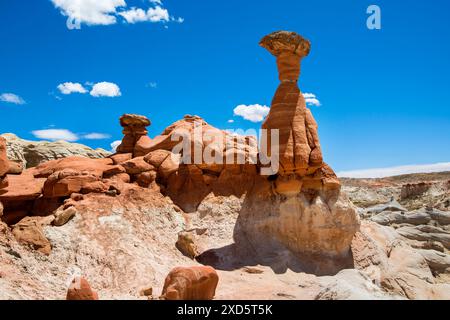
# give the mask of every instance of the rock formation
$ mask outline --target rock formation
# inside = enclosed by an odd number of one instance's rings
[[[77,277],[72,280],[70,287],[68,288],[66,300],[98,300],[98,294],[94,291],[92,289],[88,282],[85,278],[81,277]]]
[[[117,148],[117,153],[131,153],[134,157],[146,155],[149,142],[151,144],[151,139],[147,136],[148,132],[146,128],[151,125],[150,120],[146,117],[141,115],[129,114],[124,114],[120,119],[120,124],[123,128],[122,132],[124,135],[122,142]]]
[[[148,138],[146,127],[151,123],[145,116],[127,114],[121,117],[124,138],[116,153],[99,159],[90,159],[95,155],[71,156],[44,162],[14,155],[15,159],[26,159],[27,166],[24,170],[8,157],[16,147],[0,137],[0,299],[61,298],[66,294],[65,276],[81,272],[95,283],[103,299],[151,298],[153,290],[162,290],[161,299],[287,299],[426,299],[449,298],[450,251],[449,177],[438,183],[411,181],[366,181],[370,188],[354,180],[350,192],[353,200],[367,208],[358,208],[362,217],[371,220],[360,223],[356,208],[343,192],[333,170],[323,162],[316,124],[297,85],[301,58],[309,53],[310,43],[295,33],[277,32],[264,38],[260,44],[276,56],[281,81],[263,128],[280,131],[279,149],[270,149],[268,153],[279,152],[280,171],[271,176],[261,175],[262,163],[256,160],[262,153],[255,138],[235,135],[213,127],[200,117],[188,115],[167,127],[158,137]],[[67,293],[67,300],[95,300],[99,298],[84,278],[75,277]],[[220,270],[221,284],[217,291],[218,273],[214,270]],[[72,151],[57,151],[57,158]]]
[[[174,123],[165,129],[162,134],[154,138],[148,148],[149,153],[143,159],[153,165],[158,173],[158,181],[164,188],[164,193],[170,196],[172,200],[186,212],[194,212],[205,197],[212,192],[217,195],[232,195],[241,196],[252,188],[257,172],[257,143],[255,137],[245,136],[234,136],[229,133],[213,127],[197,116],[186,115],[183,119]],[[210,159],[204,159],[208,155]],[[177,144],[181,148],[176,148]]]
[[[106,157],[111,154],[107,151],[102,149],[93,149],[84,145],[76,143],[71,143],[64,141],[56,141],[52,142],[46,141],[34,141],[24,140],[11,133],[6,133],[1,135],[6,141],[8,159],[24,168],[24,169],[34,167],[47,161],[65,158],[71,156],[82,156],[94,159]]]
[[[162,299],[171,300],[212,300],[214,297],[219,278],[214,268],[207,266],[187,267],[186,268],[180,267],[174,269],[170,272],[165,281],[161,297]]]
[[[270,112],[262,125],[262,129],[271,130],[279,130],[279,142],[277,151],[269,150],[269,152],[279,152],[279,172],[275,184],[276,191],[281,194],[299,193],[302,188],[316,188],[321,189],[323,184],[324,188],[334,189],[339,188],[339,183],[333,171],[324,163],[317,131],[317,125],[310,111],[306,106],[305,100],[297,84],[300,74],[300,68],[301,59],[307,56],[310,51],[310,42],[294,32],[279,31],[266,36],[261,40],[260,45],[276,57],[279,75],[281,83],[278,88],[272,101]],[[270,134],[268,138],[270,143]]]
[[[280,31],[270,34],[261,40],[260,45],[276,56],[279,74],[280,84],[273,99],[271,109],[261,128],[268,130],[267,142],[269,153],[279,152],[279,172],[269,179],[269,183],[259,185],[247,199],[240,217],[235,236],[235,240],[250,239],[256,246],[273,241],[282,244],[297,255],[303,256],[303,260],[311,259],[320,261],[320,265],[312,263],[315,272],[332,272],[340,268],[336,262],[341,258],[348,256],[352,238],[359,227],[359,219],[354,207],[340,191],[340,184],[333,170],[323,162],[317,130],[317,125],[310,111],[306,107],[305,100],[297,85],[300,69],[300,59],[309,54],[310,42],[293,32]],[[270,130],[279,130],[279,141],[278,148],[270,148]],[[323,257],[331,257],[328,266]]]

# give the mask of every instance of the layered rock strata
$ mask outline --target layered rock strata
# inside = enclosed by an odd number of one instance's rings
[[[260,183],[246,199],[235,230],[235,241],[250,241],[255,248],[263,246],[276,248],[280,244],[309,264],[313,272],[324,273],[334,272],[340,268],[347,267],[346,261],[350,261],[350,244],[355,233],[359,228],[359,220],[356,209],[340,190],[340,183],[332,169],[323,161],[317,129],[317,125],[310,111],[306,106],[304,98],[297,84],[300,73],[300,60],[310,52],[310,42],[294,32],[279,31],[264,37],[259,44],[276,57],[279,74],[280,84],[273,99],[270,111],[261,128],[268,130],[267,147],[271,156],[273,152],[278,152],[279,164],[279,171],[265,183]],[[279,130],[279,143],[274,145],[270,139],[272,130]]]

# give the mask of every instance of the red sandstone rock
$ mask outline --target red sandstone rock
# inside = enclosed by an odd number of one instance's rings
[[[2,137],[0,137],[0,178],[2,177],[8,172],[9,168],[9,161],[7,157],[6,148],[6,140]]]
[[[123,163],[122,164],[122,165],[125,169],[127,174],[134,175],[139,174],[143,172],[156,170],[155,169],[155,167],[145,162],[143,157],[137,157]]]
[[[141,137],[137,139],[135,144],[133,153],[134,157],[138,157],[146,155],[148,152],[147,150],[151,147],[152,141],[152,139],[146,135],[145,136],[141,136]]]
[[[112,166],[111,166],[106,170],[103,172],[103,176],[104,178],[108,178],[118,174],[125,173],[126,173],[126,171],[124,167],[120,165],[114,165]]]
[[[165,279],[164,287],[162,293],[162,298],[168,300],[212,300],[214,297],[219,278],[214,268],[207,266],[195,266],[193,267],[178,267],[173,269]]]
[[[139,186],[144,187],[148,187],[156,180],[157,174],[155,171],[146,171],[148,172],[143,172],[137,175],[136,180]]]
[[[0,201],[16,201],[33,200],[38,198],[42,194],[42,190],[44,183],[46,179],[40,178],[35,178],[31,175],[27,174],[23,174],[19,175],[7,175],[8,186],[6,188],[0,189]]]
[[[122,164],[122,163],[132,159],[133,158],[133,154],[131,153],[118,153],[108,157],[111,158],[113,160],[113,164],[116,165]]]
[[[300,72],[300,60],[309,54],[310,48],[310,42],[293,32],[279,31],[266,36],[261,40],[260,45],[276,56],[279,74],[280,84],[274,96],[269,114],[261,128],[270,130],[279,129],[279,161],[280,167],[278,179],[274,183],[274,191],[288,196],[300,192],[302,188],[322,190],[322,188],[331,189],[339,188],[339,182],[332,169],[323,164],[323,159],[317,129],[317,124],[311,112],[306,106],[305,100],[297,85]],[[268,141],[270,147],[270,135]]]
[[[45,222],[43,222],[42,218],[36,217],[26,217],[13,226],[12,232],[18,242],[27,245],[36,250],[46,255],[49,255],[51,251],[51,245],[49,241],[45,236],[42,227]]]
[[[172,154],[170,151],[166,150],[154,150],[156,151],[149,152],[144,158],[144,160],[148,163],[152,165],[156,168],[160,168],[158,167],[163,163],[166,158]]]
[[[70,196],[73,193],[86,193],[95,192],[97,193],[106,192],[108,188],[97,175],[87,172],[81,172],[69,169],[64,169],[66,170],[59,171],[49,176],[44,185],[43,192],[44,197],[50,198]]]
[[[85,278],[81,277],[77,277],[75,278],[74,278],[67,292],[66,300],[98,300],[98,294],[94,291],[92,289],[88,282]]]
[[[151,122],[147,117],[140,115],[130,114],[126,114],[120,117],[120,123],[123,128],[124,137],[121,144],[117,148],[117,153],[133,153],[133,156],[142,156],[147,153],[145,149],[149,143],[149,138],[144,138],[148,132],[145,128],[151,124]],[[136,151],[140,154],[139,155],[135,154],[135,148],[137,147]]]
[[[65,158],[62,159],[49,161],[27,171],[31,172],[36,177],[48,177],[53,173],[67,169],[80,172],[87,172],[100,178],[103,176],[104,171],[109,170],[112,164],[113,164],[113,160],[109,158],[97,159],[93,159],[77,156],[73,156]]]

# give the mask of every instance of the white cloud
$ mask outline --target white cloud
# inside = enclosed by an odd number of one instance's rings
[[[103,97],[101,96],[110,97],[114,97],[121,96],[121,92],[119,86],[114,83],[108,82],[101,82],[95,84],[90,92],[90,95],[96,97]]]
[[[161,6],[157,6],[154,8],[149,8],[149,10],[147,12],[147,16],[148,16],[150,21],[152,22],[169,21],[169,14],[167,10],[160,7]]]
[[[441,163],[420,165],[408,165],[400,166],[385,168],[379,168],[360,170],[338,172],[337,175],[340,177],[357,178],[380,178],[413,173],[424,173],[439,172],[450,171],[450,162],[445,163]]]
[[[64,82],[66,83],[59,84],[57,87],[59,91],[63,94],[67,95],[73,93],[79,93],[83,94],[88,92],[87,91],[83,86],[82,84],[78,83],[68,82]]]
[[[231,119],[226,122],[230,123],[234,123],[234,121],[235,120]]]
[[[154,22],[168,22],[170,18],[168,10],[163,8],[159,6],[154,7],[156,8],[150,8],[146,11],[140,8],[133,7],[129,10],[118,13],[129,23],[133,24],[139,22],[147,21]]]
[[[127,7],[125,0],[51,0],[55,7],[60,10],[61,14],[67,17],[67,22],[66,24],[69,29],[81,29],[81,24],[92,25],[111,25],[117,23],[118,17],[122,17],[127,23],[133,24],[139,22],[149,21],[155,23],[172,21],[181,23],[185,20],[182,17],[176,18],[170,15],[167,9],[164,8],[161,0],[149,0],[146,6],[148,8]]]
[[[114,141],[110,144],[112,153],[113,152],[116,152],[117,147],[120,145],[122,141],[120,140],[116,140],[117,141]]]
[[[253,104],[255,105],[238,105],[234,110],[234,115],[243,117],[246,120],[248,120],[252,122],[262,122],[269,112],[270,108],[266,106],[264,106],[257,104]]]
[[[11,93],[4,93],[0,95],[0,101],[21,105],[25,104],[26,102],[19,96],[15,94]]]
[[[101,133],[97,133],[93,132],[95,133],[89,133],[82,136],[82,138],[86,139],[93,140],[110,139],[108,138],[112,137],[108,134]]]
[[[303,93],[303,95],[305,99],[306,104],[310,106],[321,106],[321,104],[319,100],[317,98],[315,94],[311,93]]]
[[[72,20],[72,23],[84,23],[88,25],[109,25],[117,23],[116,17],[117,9],[121,7],[126,7],[126,2],[123,0],[51,0],[55,7],[59,9],[63,15],[68,17],[68,22]]]
[[[74,133],[66,129],[46,129],[44,130],[38,130],[32,131],[32,134],[36,137],[40,139],[51,140],[53,141],[58,140],[63,140],[71,142],[79,140],[79,136]]]
[[[146,86],[150,88],[157,88],[157,83],[155,82],[149,82]]]

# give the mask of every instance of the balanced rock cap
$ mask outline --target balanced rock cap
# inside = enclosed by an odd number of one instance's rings
[[[125,114],[120,117],[120,125],[123,127],[131,126],[135,127],[139,127],[141,126],[146,127],[151,125],[151,121],[146,117],[142,115],[132,114]]]
[[[301,57],[305,57],[309,54],[311,45],[309,41],[301,36],[294,32],[286,31],[278,31],[270,34],[264,37],[259,43],[262,47],[266,49],[275,56],[279,55],[283,52],[290,52],[297,55]]]

